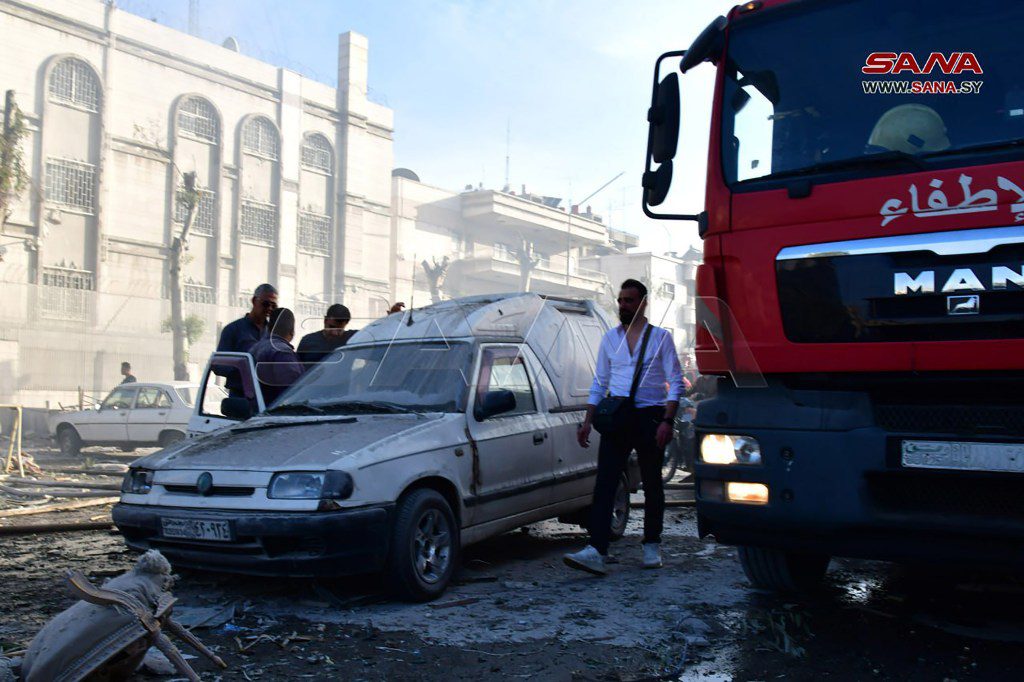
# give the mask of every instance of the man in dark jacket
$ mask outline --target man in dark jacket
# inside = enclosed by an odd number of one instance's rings
[[[278,308],[272,313],[269,322],[270,334],[253,345],[250,350],[256,365],[256,373],[266,405],[270,405],[296,381],[303,372],[304,368],[290,341],[294,338],[295,322],[294,314],[288,308]]]
[[[343,304],[335,303],[328,308],[324,320],[324,328],[310,333],[303,336],[298,345],[297,352],[302,361],[308,369],[321,361],[336,349],[346,344],[349,339],[356,332],[345,328],[351,319],[351,314],[348,308]]]
[[[251,299],[252,307],[243,317],[228,324],[222,330],[216,352],[248,352],[263,337],[269,315],[277,308],[278,291],[271,285],[265,282],[256,288]],[[241,380],[236,371],[215,372],[226,378],[225,386],[231,396],[237,397],[244,396]]]

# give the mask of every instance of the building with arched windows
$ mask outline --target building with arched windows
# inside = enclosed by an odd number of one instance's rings
[[[609,275],[585,259],[595,254],[618,253],[637,245],[636,236],[609,229],[589,208],[571,207],[553,197],[468,186],[462,193],[429,185],[408,169],[393,169],[393,112],[367,97],[368,41],[354,32],[339,36],[337,88],[239,53],[237,43],[214,44],[117,9],[106,0],[0,0],[0,28],[7,58],[0,62],[0,91],[12,90],[28,131],[20,146],[30,182],[0,230],[0,288],[0,401],[35,406],[78,403],[80,394],[99,396],[120,380],[120,362],[129,361],[140,380],[171,378],[170,251],[189,214],[180,200],[186,174],[194,173],[200,193],[183,266],[184,305],[194,337],[189,361],[193,377],[215,346],[222,326],[247,312],[254,287],[267,281],[279,288],[281,305],[295,309],[302,334],[320,328],[327,306],[338,301],[350,307],[356,328],[386,313],[395,300],[417,306],[454,296],[514,290],[609,299]]]
[[[0,3],[0,26],[8,56],[0,65],[0,90],[12,90],[27,127],[22,153],[31,181],[3,227],[0,282],[8,302],[0,314],[0,400],[73,400],[78,387],[98,393],[116,382],[121,360],[129,360],[140,378],[168,378],[171,336],[162,330],[170,316],[167,256],[172,237],[180,233],[187,213],[177,199],[185,173],[194,172],[202,192],[190,236],[184,276],[186,313],[200,319],[202,329],[190,356],[194,367],[215,347],[220,326],[244,313],[255,285],[269,281],[280,289],[282,304],[295,308],[308,327],[321,319],[327,304],[342,300],[358,318],[371,315],[391,296],[389,266],[375,256],[389,252],[393,117],[390,109],[367,99],[367,40],[354,32],[339,36],[338,89],[120,10],[101,0],[34,0]]]

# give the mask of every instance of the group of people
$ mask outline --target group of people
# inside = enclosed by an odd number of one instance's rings
[[[228,324],[222,330],[217,348],[217,352],[247,352],[253,357],[262,394],[267,405],[271,404],[307,370],[347,343],[356,330],[346,329],[352,318],[349,308],[339,303],[332,304],[326,311],[323,328],[304,335],[296,347],[292,345],[296,332],[296,320],[293,311],[278,306],[278,292],[272,284],[264,283],[256,288],[251,299],[252,307],[243,317]],[[242,384],[239,376],[227,373],[225,386],[231,395],[242,396]],[[397,303],[390,308],[389,313],[400,312],[404,307],[404,303]]]

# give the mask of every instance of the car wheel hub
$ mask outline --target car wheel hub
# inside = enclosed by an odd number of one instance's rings
[[[414,537],[414,561],[417,574],[422,581],[433,584],[441,580],[448,568],[451,558],[451,534],[448,523],[442,514],[436,510],[429,510],[420,517]]]

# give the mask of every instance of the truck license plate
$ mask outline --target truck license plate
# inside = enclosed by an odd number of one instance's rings
[[[227,542],[233,540],[229,521],[221,521],[197,519],[161,518],[162,536],[171,538],[209,540]]]
[[[904,467],[934,469],[1004,472],[1024,472],[1024,444],[936,441],[902,441],[902,463]]]

